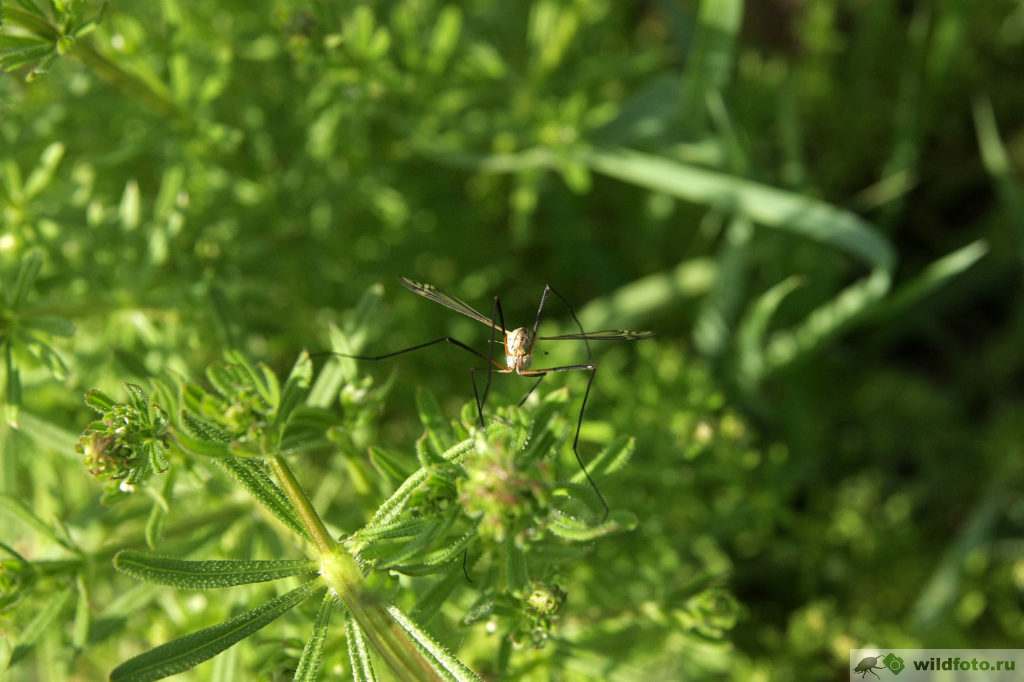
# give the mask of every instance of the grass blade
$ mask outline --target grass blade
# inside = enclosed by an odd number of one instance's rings
[[[159,679],[188,670],[220,653],[264,627],[312,595],[320,586],[320,582],[313,580],[258,607],[217,625],[204,629],[154,648],[119,665],[110,674],[110,682],[146,682]]]
[[[305,560],[221,560],[199,561],[182,560],[128,550],[117,553],[114,559],[115,568],[139,580],[190,589],[211,589],[276,580],[288,577],[316,573],[316,563]]]
[[[987,97],[977,99],[974,103],[973,112],[976,133],[984,167],[996,184],[1000,198],[1009,213],[1009,218],[1017,233],[1017,249],[1020,258],[1024,259],[1024,187],[1014,175],[1010,156],[1000,135],[991,100]]]

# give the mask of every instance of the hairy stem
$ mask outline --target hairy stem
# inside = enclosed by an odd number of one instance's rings
[[[315,543],[320,554],[328,554],[339,544],[330,535],[311,502],[301,487],[290,468],[284,459],[279,455],[271,458],[270,465],[283,490],[296,509],[302,523]]]
[[[271,467],[283,490],[295,507],[303,524],[313,539],[320,554],[321,575],[341,600],[363,631],[370,643],[399,679],[412,681],[441,679],[414,644],[386,612],[385,605],[369,588],[355,561],[338,541],[332,538],[305,492],[301,487],[284,458],[279,455],[270,458]]]

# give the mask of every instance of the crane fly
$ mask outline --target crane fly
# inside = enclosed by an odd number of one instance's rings
[[[432,285],[413,281],[403,277],[400,283],[414,293],[483,324],[491,329],[491,341],[487,355],[450,336],[444,336],[403,349],[379,355],[352,355],[337,353],[332,354],[355,359],[374,361],[387,359],[443,343],[448,343],[469,353],[486,362],[486,367],[470,367],[470,372],[479,422],[484,427],[484,407],[489,391],[493,374],[512,374],[537,380],[518,404],[523,405],[547,374],[576,371],[587,372],[589,376],[578,416],[572,447],[577,463],[600,502],[606,519],[610,510],[605,499],[588,472],[578,451],[579,439],[587,403],[597,369],[590,346],[590,341],[634,341],[653,337],[653,332],[612,329],[587,332],[583,328],[573,308],[565,298],[549,285],[545,285],[532,327],[507,328],[499,296],[493,298],[492,317],[486,316],[461,299],[444,293]],[[570,341],[582,341],[586,347],[587,363],[538,368],[532,368],[534,346],[537,341]],[[550,336],[539,336],[538,332],[545,306],[550,295],[555,295],[568,310],[579,332]],[[487,377],[482,393],[478,388],[476,374],[487,369]],[[504,348],[504,362],[495,359],[493,349],[499,342]],[[497,332],[503,336],[500,342],[495,339]]]

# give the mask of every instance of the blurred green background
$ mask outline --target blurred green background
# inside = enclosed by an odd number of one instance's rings
[[[631,509],[642,519],[637,531],[601,541],[569,581],[563,633],[542,652],[522,652],[521,679],[845,679],[849,647],[1010,647],[1024,640],[1022,259],[1024,255],[1024,4],[1018,0],[736,0],[617,2],[607,0],[320,2],[97,2],[5,0],[0,61],[0,265],[4,269],[5,424],[0,486],[89,542],[115,524],[66,440],[89,420],[80,396],[91,385],[110,391],[168,368],[192,376],[231,347],[286,371],[300,349],[328,349],[330,326],[352,324],[353,308],[375,284],[376,307],[360,312],[365,352],[390,350],[448,333],[485,348],[487,329],[406,293],[397,283],[402,275],[434,284],[486,311],[499,293],[510,325],[529,323],[545,282],[577,304],[585,326],[654,329],[656,341],[603,347],[582,448],[591,454],[618,432],[638,439],[631,466],[600,484],[612,507]],[[14,670],[15,679],[99,679],[119,659],[190,628],[188,595],[151,595],[127,627],[74,656],[59,630]],[[418,431],[412,394],[429,386],[452,416],[472,394],[463,357],[442,347],[385,367],[362,367],[379,382],[398,372],[381,417],[381,442],[407,450]],[[316,501],[339,528],[360,517],[342,466],[325,458],[308,465],[332,484]],[[287,666],[265,650],[244,650],[236,663],[244,679],[272,678]],[[455,630],[470,662],[485,673],[494,643]],[[48,551],[17,528],[4,540],[28,556]],[[23,292],[17,278],[30,254],[42,258],[38,278]],[[503,377],[493,404],[513,402],[526,383]],[[570,330],[565,309],[553,305],[549,329]],[[95,607],[127,581],[95,585]],[[578,359],[580,350],[558,346],[550,359]],[[199,680],[222,673],[208,665],[188,674]],[[10,618],[0,626],[10,638],[22,626]],[[577,400],[585,381],[564,378]]]

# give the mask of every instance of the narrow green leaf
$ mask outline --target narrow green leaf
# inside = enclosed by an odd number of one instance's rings
[[[681,163],[665,158],[622,149],[618,150],[594,150],[585,157],[595,170],[620,180],[672,195],[682,199],[715,206],[728,211],[739,211],[755,222],[768,227],[794,233],[834,247],[855,256],[873,267],[888,271],[893,269],[896,259],[892,246],[868,223],[857,216],[820,200],[782,190],[742,178]]]
[[[8,664],[13,665],[30,653],[37,642],[64,609],[72,597],[73,591],[70,587],[62,590],[54,596],[46,600],[34,617],[24,628],[18,636]]]
[[[154,648],[119,665],[110,674],[110,682],[149,682],[188,670],[214,656],[261,629],[309,597],[320,588],[320,581],[312,580],[291,591],[223,623],[204,629]]]
[[[226,443],[195,437],[183,431],[179,430],[174,433],[174,440],[179,447],[189,453],[199,456],[206,457],[219,461],[224,461],[230,459],[238,459]],[[182,419],[188,428],[195,428],[199,422],[193,419],[188,410],[182,410]]]
[[[1014,174],[1010,156],[1000,134],[991,101],[988,97],[976,99],[973,109],[975,128],[984,167],[995,183],[1001,200],[1009,214],[1009,218],[1016,230],[1018,256],[1024,260],[1024,184]]]
[[[589,525],[578,519],[559,513],[549,525],[548,529],[555,535],[564,539],[576,542],[585,542],[619,532],[630,531],[634,529],[638,522],[636,515],[628,511],[617,510],[612,512],[606,521],[597,525]]]
[[[449,598],[456,588],[465,578],[461,564],[450,566],[447,574],[428,588],[417,601],[411,613],[412,618],[423,625],[428,625],[433,618],[439,614],[442,606]]]
[[[430,524],[434,523],[434,517],[428,518],[418,518],[403,520],[381,525],[368,526],[358,531],[347,540],[347,544],[354,544],[361,547],[373,542],[417,536],[427,528]]]
[[[280,402],[280,386],[275,374],[265,365],[261,363],[256,367],[243,353],[236,351],[227,351],[225,356],[229,362],[236,366],[248,379],[247,383],[257,391],[268,407],[276,407]]]
[[[278,487],[270,477],[263,462],[258,460],[230,458],[216,460],[260,502],[276,517],[293,530],[308,540],[308,532],[299,520],[294,508],[283,491]]]
[[[369,446],[369,459],[372,466],[383,476],[389,480],[397,482],[406,479],[412,472],[411,463],[400,453],[375,446]]]
[[[408,477],[396,491],[383,503],[379,507],[366,527],[371,528],[387,525],[397,518],[416,489],[430,477],[430,470],[420,468]]]
[[[360,627],[350,615],[346,614],[345,629],[348,653],[354,682],[376,682],[376,677],[372,665],[370,653],[365,636]]]
[[[53,336],[64,337],[70,337],[74,334],[75,326],[73,322],[65,318],[56,316],[26,316],[19,321],[22,328],[44,332]]]
[[[62,143],[54,142],[44,150],[39,162],[29,176],[25,184],[24,195],[27,200],[36,196],[49,185],[64,154],[65,148]]]
[[[410,575],[424,575],[439,572],[445,565],[457,560],[476,538],[477,534],[476,526],[451,542],[446,546],[419,557],[416,564],[410,565],[400,565],[391,567],[393,570]]]
[[[529,576],[527,562],[524,552],[517,544],[514,535],[509,534],[503,546],[504,552],[503,568],[506,590],[515,593],[524,591],[529,585]]]
[[[89,602],[89,595],[83,574],[79,573],[76,577],[77,598],[72,633],[72,643],[75,649],[82,650],[88,642],[91,626],[91,612]]]
[[[908,281],[899,286],[883,303],[868,312],[867,319],[876,324],[883,319],[890,319],[909,310],[916,304],[934,293],[979,262],[989,251],[989,245],[983,240],[977,240],[935,260]]]
[[[30,339],[28,342],[28,350],[44,364],[55,378],[62,381],[68,377],[68,367],[58,352],[48,343],[39,338],[37,334],[30,333]]]
[[[432,393],[420,385],[416,391],[416,401],[420,420],[434,454],[440,456],[447,448],[453,439],[450,427],[436,399]]]
[[[126,231],[130,231],[134,230],[139,226],[141,218],[141,195],[139,186],[136,180],[132,179],[127,182],[123,191],[121,201],[119,208],[119,214],[122,226]]]
[[[751,306],[737,333],[737,353],[739,361],[739,372],[742,380],[753,385],[765,371],[765,359],[762,353],[763,342],[769,323],[784,300],[804,282],[801,277],[791,276],[764,292]]]
[[[366,527],[370,528],[385,525],[393,521],[402,511],[412,495],[419,487],[430,478],[432,472],[424,468],[420,468],[409,476],[402,484],[377,510]],[[475,441],[471,439],[466,439],[452,446],[440,455],[443,460],[453,463],[461,462],[465,455],[475,447]]]
[[[24,501],[11,495],[5,494],[0,494],[0,509],[5,511],[31,528],[41,536],[71,551],[77,551],[58,531],[49,524],[43,521]]]
[[[588,469],[592,476],[605,476],[616,472],[626,465],[634,454],[636,442],[634,437],[620,436],[608,445],[588,463]],[[586,482],[585,474],[581,471],[577,471],[570,479],[574,484],[582,484]]]
[[[744,301],[744,296],[747,286],[747,263],[750,253],[750,243],[754,234],[753,225],[743,216],[735,216],[727,227],[724,241],[719,250],[716,258],[719,268],[717,277],[711,290],[700,306],[693,334],[696,347],[706,356],[719,357],[729,350],[735,323]]]
[[[12,344],[9,342],[4,343],[6,378],[6,391],[5,395],[6,401],[13,408],[8,413],[8,422],[13,424],[12,420],[17,414],[22,402],[22,386],[20,376],[20,372],[13,359]]]
[[[307,397],[312,379],[313,365],[308,353],[304,350],[300,355],[287,378],[274,419],[274,424],[283,424],[287,422],[292,413]]]
[[[294,682],[316,682],[323,662],[323,652],[331,615],[337,600],[329,590],[325,595],[319,608],[310,638],[306,643],[300,658],[293,678]]]
[[[443,646],[435,640],[395,606],[388,606],[387,610],[392,619],[408,634],[419,649],[435,666],[435,671],[446,679],[458,682],[479,682],[481,678]]]
[[[625,285],[606,296],[592,301],[579,311],[579,316],[585,328],[607,328],[613,326],[635,326],[645,322],[666,310],[685,305],[687,301],[701,297],[709,291],[717,280],[718,272],[716,261],[706,258],[695,258],[682,261],[672,269],[647,276]]]
[[[697,23],[692,40],[692,46],[688,55],[683,100],[686,106],[682,120],[698,120],[703,112],[706,92],[724,89],[730,77],[736,36],[739,30],[743,13],[743,0],[702,0],[697,17]]]
[[[427,527],[425,531],[410,541],[381,557],[388,566],[396,568],[403,562],[423,551],[434,543],[437,539],[445,536],[455,521],[457,516],[455,508],[443,517],[436,517],[436,521]]]
[[[289,577],[316,573],[317,569],[315,562],[304,560],[222,560],[198,561],[182,560],[128,550],[118,552],[114,559],[115,568],[140,580],[190,589],[208,589],[228,587],[244,584],[271,581]]]
[[[342,330],[331,324],[329,330],[331,351],[352,354],[360,352],[367,340],[374,325],[377,310],[383,297],[383,286],[376,284],[367,289],[360,299],[355,309],[348,315]],[[334,356],[329,359],[319,374],[307,399],[309,406],[328,407],[337,399],[338,393],[344,383],[354,378],[356,374],[356,360]]]
[[[26,435],[39,446],[60,454],[69,459],[78,459],[76,452],[77,437],[68,430],[42,419],[23,409],[19,409],[11,426]]]
[[[24,255],[20,262],[13,286],[7,292],[8,305],[14,309],[24,302],[29,292],[33,287],[43,263],[42,253],[34,248]]]

